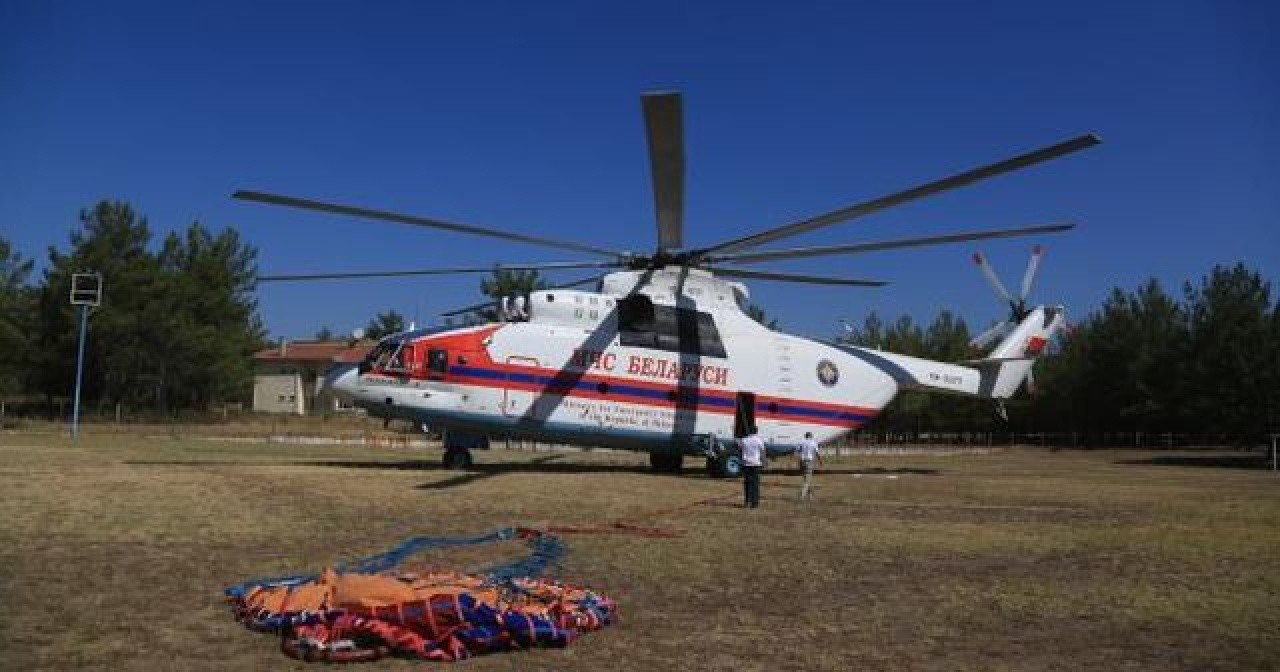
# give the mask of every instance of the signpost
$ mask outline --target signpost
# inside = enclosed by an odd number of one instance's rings
[[[74,441],[78,436],[78,427],[84,354],[89,308],[100,306],[102,293],[102,278],[100,273],[73,273],[70,294],[70,303],[81,307],[78,351],[73,408],[73,417],[71,429],[71,436]]]

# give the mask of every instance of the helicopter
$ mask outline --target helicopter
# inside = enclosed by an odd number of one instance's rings
[[[704,458],[708,474],[736,478],[743,467],[736,440],[757,431],[770,457],[793,453],[806,433],[826,444],[866,425],[904,389],[988,398],[1000,405],[1030,378],[1033,363],[1066,322],[1063,306],[1028,306],[1026,300],[1041,254],[1038,246],[1025,273],[1019,298],[1013,298],[980,256],[979,268],[1011,307],[1009,318],[973,340],[975,346],[992,348],[983,357],[958,363],[940,362],[836,342],[822,342],[765,327],[745,312],[750,293],[742,279],[859,287],[883,286],[884,281],[761,270],[750,266],[765,262],[1064,232],[1076,225],[1064,223],[849,244],[780,248],[769,244],[1048,161],[1099,144],[1100,138],[1090,133],[874,199],[707,246],[685,248],[683,234],[684,160],[681,93],[660,91],[641,94],[656,215],[657,243],[652,254],[618,251],[574,241],[267,192],[240,190],[233,199],[519,242],[583,254],[587,259],[409,270],[260,276],[261,282],[372,278],[536,270],[594,269],[594,276],[445,313],[453,316],[495,306],[498,319],[484,324],[409,330],[383,337],[361,363],[333,365],[321,384],[336,396],[375,415],[445,428],[443,466],[460,470],[473,466],[472,449],[492,436],[648,452],[654,471],[678,473],[689,456]]]

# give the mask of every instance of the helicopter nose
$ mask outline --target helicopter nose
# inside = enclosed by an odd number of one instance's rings
[[[321,390],[327,391],[345,401],[351,402],[358,383],[358,364],[352,363],[342,363],[331,366],[326,372],[322,381]]]

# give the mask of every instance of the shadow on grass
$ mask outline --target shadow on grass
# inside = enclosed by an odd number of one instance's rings
[[[325,461],[289,460],[257,461],[207,460],[125,460],[123,464],[137,466],[213,467],[296,467],[300,466],[323,467],[362,468],[415,471],[438,469],[442,468],[438,460],[368,461],[343,461],[339,460]]]
[[[439,460],[275,460],[271,461],[191,460],[140,460],[124,461],[128,465],[212,468],[304,467],[397,471],[446,472],[454,475],[443,480],[422,484],[414,487],[425,490],[446,489],[501,475],[539,473],[548,474],[627,473],[662,475],[653,473],[651,468],[644,465],[575,463],[571,462],[556,462],[567,458],[568,454],[550,454],[524,461],[508,462],[475,462],[470,468],[461,471],[446,469]]]
[[[909,467],[887,468],[832,468],[818,467],[814,476],[840,475],[867,476],[892,475],[934,475],[940,472],[936,469]],[[770,470],[764,473],[773,473],[800,476],[802,472],[797,468]]]
[[[317,460],[238,461],[222,460],[127,460],[125,464],[144,466],[209,467],[221,468],[234,467],[311,467],[397,471],[421,471],[425,472],[446,471],[455,474],[445,479],[414,486],[422,490],[444,490],[505,474],[562,474],[625,473],[644,474],[655,478],[676,476],[671,474],[656,473],[648,466],[640,464],[597,464],[577,462],[559,462],[569,454],[554,454],[518,462],[476,462],[469,469],[462,471],[447,470],[438,460]],[[929,475],[939,473],[934,469],[903,467],[899,468],[820,468],[815,475],[820,477],[839,476]],[[799,468],[773,469],[766,470],[767,475],[801,476]],[[690,465],[683,472],[682,477],[711,478],[703,470]]]
[[[702,470],[695,467],[686,467],[681,475],[656,473],[650,467],[641,465],[620,465],[569,463],[552,463],[564,455],[553,455],[528,462],[475,464],[466,472],[441,481],[420,485],[416,488],[433,490],[451,488],[494,476],[516,473],[565,474],[602,473],[628,473],[643,474],[653,478],[674,477],[711,478]],[[911,468],[878,468],[858,469],[843,468],[819,471],[817,475],[892,475],[907,474],[924,475],[938,473],[933,469]],[[764,474],[800,476],[799,469],[770,469]]]
[[[1115,464],[1128,465],[1217,468],[1270,470],[1271,466],[1270,457],[1265,454],[1255,453],[1253,454],[1235,454],[1221,455],[1209,454],[1187,455],[1161,455],[1138,459],[1117,460]]]

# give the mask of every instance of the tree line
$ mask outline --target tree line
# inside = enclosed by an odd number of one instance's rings
[[[77,340],[77,310],[67,302],[73,272],[95,271],[104,276],[104,301],[92,314],[82,397],[87,409],[169,413],[252,398],[252,353],[268,344],[253,292],[257,274],[256,251],[231,228],[215,233],[198,222],[154,242],[148,222],[124,202],[104,201],[82,212],[65,250],[50,247],[41,278],[33,278],[34,264],[0,237],[0,401],[40,402],[52,416],[73,387]],[[1102,443],[1116,433],[1169,432],[1216,436],[1223,440],[1253,440],[1280,429],[1280,303],[1273,299],[1271,284],[1259,272],[1241,265],[1216,267],[1172,296],[1154,278],[1131,290],[1115,288],[1096,309],[1075,322],[1036,366],[1036,390],[1008,401],[1009,421],[996,418],[991,401],[904,391],[874,422],[870,430],[908,434],[1001,431],[1078,433],[1081,443]],[[964,320],[945,310],[923,325],[906,316],[888,321],[872,311],[837,340],[936,360],[957,361],[981,356],[968,345],[972,335]],[[534,272],[500,270],[481,282],[481,292],[492,297],[525,294],[548,284]],[[365,333],[372,338],[405,329],[404,317],[394,310],[376,314]],[[493,319],[492,308],[477,308],[465,321]],[[746,307],[754,318],[775,329],[759,306]]]
[[[1153,278],[1133,290],[1113,289],[1100,307],[1067,327],[1036,367],[1034,388],[1008,402],[1008,422],[997,418],[989,401],[905,391],[868,429],[914,435],[926,432],[951,433],[996,431],[1045,432],[1074,435],[1081,445],[1104,445],[1141,433],[1186,434],[1217,442],[1252,442],[1280,429],[1280,302],[1273,300],[1271,284],[1258,272],[1241,265],[1215,267],[1196,283],[1185,282],[1179,298],[1171,295]],[[843,341],[932,359],[956,361],[981,356],[969,348],[970,334],[966,323],[944,310],[926,327],[904,316],[888,324],[873,312],[860,325],[849,325]]]
[[[1074,328],[1057,355],[1044,363],[1043,390],[1034,399],[1031,418],[1043,431],[1079,431],[1095,442],[1103,442],[1108,433],[1161,432],[1188,433],[1228,441],[1251,441],[1280,430],[1280,303],[1272,299],[1271,284],[1259,273],[1239,264],[1231,267],[1217,266],[1196,283],[1185,282],[1179,298],[1169,295],[1154,278],[1132,291],[1113,290],[1100,307]]]
[[[264,344],[265,334],[252,291],[256,278],[256,250],[242,241],[233,228],[214,233],[197,221],[155,243],[147,221],[124,202],[103,201],[82,212],[65,251],[51,246],[42,278],[32,279],[33,260],[24,259],[5,239],[0,244],[0,395],[39,400],[51,416],[73,389],[77,355],[79,308],[68,303],[73,273],[100,272],[104,289],[101,305],[92,309],[86,351],[81,401],[86,409],[120,409],[126,413],[168,413],[188,409],[205,409],[217,402],[242,401],[252,396],[252,353]]]

